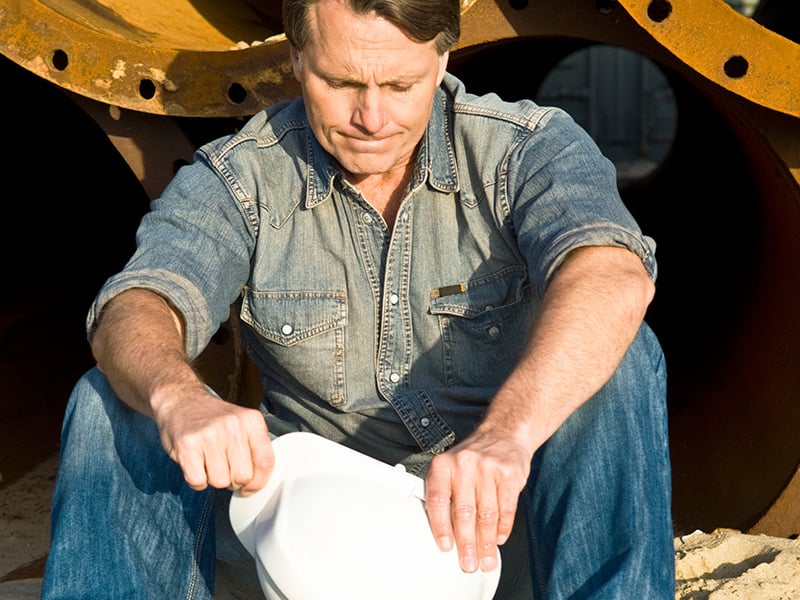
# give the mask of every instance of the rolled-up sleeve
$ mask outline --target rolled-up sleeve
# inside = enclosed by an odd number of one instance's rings
[[[185,345],[188,356],[193,359],[203,350],[211,337],[228,317],[231,304],[235,301],[247,281],[254,242],[253,233],[239,202],[224,181],[200,155],[196,162],[182,168],[161,196],[151,204],[150,210],[143,218],[136,235],[136,251],[123,269],[108,279],[97,294],[87,316],[87,336],[91,338],[106,303],[121,292],[134,288],[144,288],[163,296],[182,317],[185,325]]]
[[[651,278],[656,279],[655,241],[643,232],[619,196],[614,166],[600,151],[592,139],[563,111],[554,108],[514,148],[508,159],[503,189],[509,200],[520,250],[527,260],[532,283],[542,292],[551,276],[571,250],[585,246],[613,246],[626,248],[638,255]]]

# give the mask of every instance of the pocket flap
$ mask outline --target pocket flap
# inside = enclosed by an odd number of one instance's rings
[[[241,317],[261,335],[274,342],[284,346],[291,346],[308,338],[347,325],[347,294],[342,291],[264,291],[246,290],[242,301]]]
[[[461,284],[451,285],[430,291],[430,309],[432,314],[439,314],[450,315],[468,318],[473,318],[489,311],[518,303],[523,297],[523,288],[528,283],[526,268],[519,266],[513,266],[501,270],[494,274]]]

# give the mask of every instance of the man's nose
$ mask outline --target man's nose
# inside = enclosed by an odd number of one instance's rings
[[[373,88],[369,87],[360,91],[355,109],[353,115],[353,120],[354,124],[368,134],[374,134],[380,131],[387,123],[387,116],[383,91],[379,88]]]

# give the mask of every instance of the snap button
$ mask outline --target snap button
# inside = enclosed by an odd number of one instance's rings
[[[423,427],[428,427],[430,424],[430,419],[426,417],[422,417],[424,418],[421,418],[420,423]]]
[[[391,373],[389,378],[391,382],[395,383],[399,382],[401,378],[399,374],[395,372],[394,372],[392,373]]]
[[[488,330],[489,335],[492,337],[496,337],[499,335],[500,331],[499,327],[495,326],[491,326]]]
[[[283,335],[287,335],[287,336],[293,333],[293,331],[294,331],[292,326],[288,324],[284,324],[281,328],[281,331]]]
[[[391,294],[389,298],[390,302],[392,305],[396,305],[399,301],[399,297],[397,294],[393,293],[394,294]]]

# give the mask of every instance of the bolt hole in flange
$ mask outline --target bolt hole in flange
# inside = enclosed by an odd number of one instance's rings
[[[227,96],[230,101],[235,104],[242,104],[246,99],[248,94],[245,88],[241,84],[237,83],[232,83],[228,89]]]
[[[743,78],[747,73],[749,69],[749,63],[747,59],[740,55],[735,55],[727,59],[723,68],[726,75],[733,79]]]
[[[673,9],[672,4],[669,0],[653,0],[649,5],[647,11],[648,17],[653,21],[659,23],[665,21],[671,14]]]
[[[69,59],[67,53],[60,49],[53,51],[52,57],[52,61],[53,67],[59,71],[64,71],[67,67],[69,63]]]
[[[156,87],[153,81],[149,79],[142,79],[139,84],[139,93],[142,98],[148,100],[152,99],[156,93]]]

